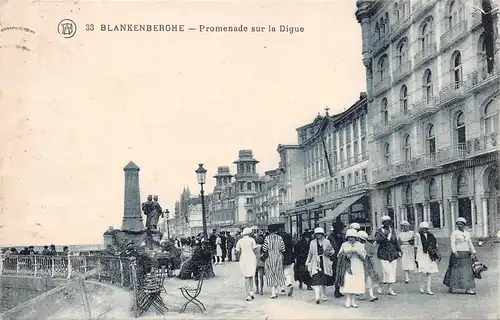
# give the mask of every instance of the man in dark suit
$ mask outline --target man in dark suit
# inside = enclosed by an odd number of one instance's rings
[[[215,264],[216,260],[216,240],[217,236],[216,229],[213,229],[212,233],[209,237],[209,245],[211,249],[212,255],[212,260]]]
[[[294,288],[293,285],[295,281],[294,276],[294,257],[293,246],[294,248],[293,238],[290,234],[285,231],[284,226],[281,226],[279,233],[283,240],[285,246],[285,250],[283,253],[283,261],[284,273],[286,281],[286,288],[284,289],[287,293],[288,296],[292,296]]]

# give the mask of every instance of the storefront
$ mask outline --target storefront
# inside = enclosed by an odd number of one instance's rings
[[[295,208],[286,213],[287,220],[286,227],[287,231],[293,235],[298,235],[302,234],[305,230],[313,230],[317,227],[321,227],[325,228],[328,226],[324,223],[320,223],[321,219],[325,217],[325,212],[324,207],[330,205],[330,203],[321,202],[323,203],[316,203],[314,197],[301,200],[295,202]]]

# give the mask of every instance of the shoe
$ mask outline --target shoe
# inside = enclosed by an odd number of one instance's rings
[[[270,299],[275,299],[279,296],[275,295],[272,295],[271,294]]]
[[[411,280],[407,279],[406,278],[405,283],[409,283],[410,281]]]
[[[383,294],[383,292],[382,288],[378,287],[377,291],[379,294]]]
[[[325,296],[323,296],[322,299],[322,301],[328,301],[327,297]]]
[[[334,294],[335,298],[339,298],[343,296],[340,292],[336,291]]]
[[[246,301],[250,301],[253,299],[249,296],[247,296],[246,299]]]
[[[425,293],[425,291],[423,287],[420,287],[420,293],[423,294]]]
[[[258,289],[257,291],[256,289],[255,294],[259,294],[260,293]]]
[[[373,302],[378,300],[380,298],[376,297],[371,297],[370,300],[370,302]]]
[[[357,295],[357,299],[360,300],[365,300],[365,295]]]
[[[263,295],[263,291],[260,291],[260,295]]]
[[[472,295],[476,295],[476,293],[472,290],[467,290],[466,289],[465,294]]]
[[[254,296],[254,294],[251,290],[250,295],[251,299],[252,299],[256,298]]]
[[[291,284],[289,288],[288,296],[292,296],[294,291],[294,288]]]
[[[448,288],[448,293],[453,293],[453,289],[452,288]]]
[[[345,305],[346,308],[350,308],[352,305],[350,303],[346,302]]]
[[[320,304],[320,300],[318,299],[317,298],[315,302],[317,303],[315,304]]]
[[[353,309],[354,308],[358,308],[359,306],[356,304],[352,304]]]
[[[307,286],[307,290],[312,291],[313,289],[311,286]]]
[[[396,296],[396,293],[391,289],[388,291],[388,295],[395,296]]]
[[[298,286],[301,291],[303,287],[303,284],[301,283],[299,283],[299,286]]]
[[[429,295],[434,295],[434,294],[430,289],[426,291],[426,294]]]

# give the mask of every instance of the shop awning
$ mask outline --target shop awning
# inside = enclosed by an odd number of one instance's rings
[[[366,194],[359,194],[361,195],[357,195],[349,197],[345,199],[334,209],[330,211],[327,211],[327,215],[323,218],[319,220],[319,224],[320,223],[330,222],[335,219],[353,204],[358,200],[364,196]]]

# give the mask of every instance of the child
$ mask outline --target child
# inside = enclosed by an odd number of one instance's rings
[[[364,266],[365,270],[366,287],[369,293],[370,301],[371,303],[379,299],[374,294],[374,287],[378,287],[378,283],[380,282],[380,277],[376,271],[374,262],[374,258],[376,254],[376,249],[373,244],[374,238],[363,231],[358,231],[358,237],[361,243],[363,243],[365,247],[366,257]]]
[[[263,295],[264,275],[264,263],[261,259],[261,248],[264,241],[264,239],[262,235],[258,235],[256,241],[257,245],[255,249],[254,250],[255,256],[256,254],[257,263],[255,275],[255,282],[256,292],[254,293],[258,294]]]
[[[365,291],[365,278],[364,261],[366,257],[366,253],[363,245],[358,240],[358,232],[352,228],[346,231],[346,241],[342,245],[339,252],[339,256],[344,263],[348,264],[348,267],[340,269],[345,270],[339,283],[341,285],[340,292],[346,295],[345,307],[348,308],[352,307],[357,308],[356,299],[356,295],[363,294]]]

